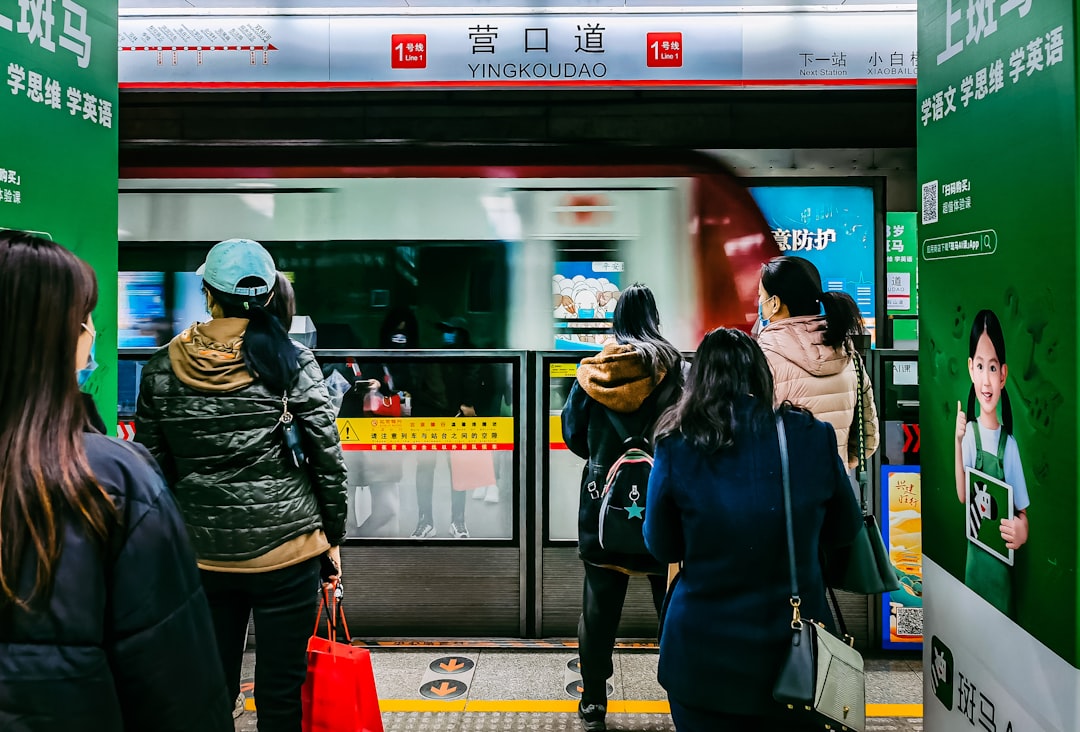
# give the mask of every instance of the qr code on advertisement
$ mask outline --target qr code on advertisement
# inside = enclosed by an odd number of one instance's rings
[[[895,608],[896,620],[896,635],[900,637],[921,637],[923,634],[923,608],[919,607],[900,607]]]
[[[921,218],[922,224],[932,224],[938,222],[939,210],[939,205],[938,196],[939,184],[937,180],[922,184],[922,199]]]

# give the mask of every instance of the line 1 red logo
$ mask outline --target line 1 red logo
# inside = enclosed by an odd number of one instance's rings
[[[419,68],[426,68],[427,48],[426,34],[391,34],[391,68],[404,68],[408,69]]]
[[[665,33],[647,33],[647,67],[681,67],[683,59],[683,45],[681,32],[669,32]]]

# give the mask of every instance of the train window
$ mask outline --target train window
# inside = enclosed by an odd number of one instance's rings
[[[445,242],[326,241],[318,242],[263,241],[281,270],[289,272],[295,289],[298,315],[308,316],[316,328],[316,346],[322,348],[389,347],[378,339],[386,314],[399,306],[413,309],[419,322],[419,341],[414,347],[430,348],[442,346],[439,323],[453,317],[465,317],[474,347],[505,348],[508,292],[506,244],[487,241]],[[152,346],[165,344],[181,328],[208,317],[196,270],[214,242],[120,242],[121,281],[131,293],[132,322],[126,330],[132,345]],[[145,307],[149,290],[159,294],[156,310]]]

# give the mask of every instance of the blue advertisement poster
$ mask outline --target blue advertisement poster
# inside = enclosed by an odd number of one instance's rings
[[[813,262],[820,272],[824,291],[845,291],[856,301],[872,336],[876,333],[876,285],[875,281],[876,241],[874,190],[871,186],[772,185],[748,188],[765,217],[783,254],[799,256]]]
[[[557,350],[599,350],[608,342],[613,340],[612,325],[614,310],[622,290],[623,263],[618,261],[562,261],[557,263],[552,277],[553,315],[555,322],[555,346]]]

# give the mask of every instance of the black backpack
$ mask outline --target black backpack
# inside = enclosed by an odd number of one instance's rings
[[[649,554],[644,542],[643,527],[649,477],[653,463],[652,445],[644,435],[631,435],[618,415],[605,406],[604,410],[622,441],[621,454],[608,471],[603,488],[598,530],[600,546],[607,551],[624,554]]]

